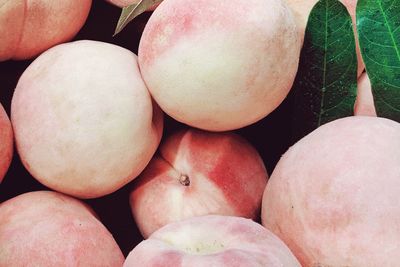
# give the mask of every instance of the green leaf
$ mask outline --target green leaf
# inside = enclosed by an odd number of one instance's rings
[[[323,124],[339,118],[353,115],[353,109],[355,101],[357,88],[357,60],[355,46],[355,41],[351,18],[345,6],[336,0],[321,0],[313,7],[308,20],[305,36],[300,58],[299,69],[292,90],[294,99],[292,133],[295,142],[301,138]]]
[[[356,11],[357,28],[361,52],[371,84],[376,109],[378,116],[385,117],[393,120],[400,121],[400,1],[396,0],[387,1],[377,0],[358,0]]]
[[[153,6],[162,2],[162,0],[140,0],[137,4],[133,4],[129,6],[122,8],[122,11],[118,22],[115,31],[114,36],[119,33],[135,18]]]

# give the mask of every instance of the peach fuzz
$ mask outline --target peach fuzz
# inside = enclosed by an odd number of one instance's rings
[[[319,0],[284,0],[287,4],[292,10],[295,17],[299,32],[300,32],[302,40],[304,39],[305,31],[309,15],[311,11],[314,6]],[[357,0],[339,0],[347,9],[352,19],[353,27],[356,40],[356,47],[358,66],[357,75],[360,76],[363,71],[365,67],[362,58],[358,42],[356,27],[356,8]]]
[[[25,167],[38,181],[55,190],[82,198],[92,198],[102,196],[113,192],[135,178],[147,165],[157,148],[161,138],[163,125],[163,115],[157,106],[153,105],[151,97],[140,75],[136,55],[124,48],[110,44],[94,41],[78,41],[57,46],[45,52],[28,67],[19,80],[12,99],[11,114],[15,135],[17,150]]]
[[[237,217],[213,215],[197,217],[174,223],[169,224],[153,233],[147,240],[143,241],[130,252],[124,264],[124,267],[142,266],[153,267],[171,266],[178,267],[188,266],[193,267],[214,266],[225,267],[300,267],[299,263],[284,243],[272,233],[258,224],[249,219]]]
[[[0,103],[0,183],[1,183],[11,163],[11,162],[13,155],[13,133],[10,121],[2,105]]]
[[[11,59],[27,59],[35,56],[55,45],[61,43],[68,41],[74,37],[84,24],[89,13],[92,2],[91,0],[65,0],[61,1],[45,0],[0,0],[0,37],[0,61]]]
[[[364,116],[356,116],[336,120],[320,127],[302,139],[288,150],[279,161],[270,178],[263,197],[262,216],[262,223],[285,242],[304,267],[319,266],[335,266],[374,267],[378,266],[393,267],[399,266],[400,258],[400,207],[399,203],[400,187],[400,124],[388,119]]]
[[[372,91],[371,84],[368,76],[367,73],[363,73],[358,79],[357,86],[357,97],[354,108],[354,115],[367,116],[377,116]]]
[[[283,101],[291,87],[297,70],[301,45],[294,19],[288,7],[280,0],[220,0],[216,1],[196,0],[168,0],[161,3],[154,12],[147,23],[140,41],[138,55],[140,68],[145,82],[156,101],[164,111],[176,120],[197,128],[214,131],[222,131],[235,129],[254,123],[269,114]]]
[[[20,195],[0,204],[0,266],[39,266],[43,267],[66,266],[107,266],[111,267],[122,266],[125,258],[113,237],[103,224],[96,218],[94,212],[82,202],[59,193],[47,191],[37,191]]]
[[[138,179],[130,195],[130,202],[133,216],[139,229],[145,238],[159,228],[171,222],[191,217],[210,214],[230,215],[241,216],[254,219],[259,218],[262,196],[268,177],[264,164],[258,153],[248,142],[238,135],[231,133],[213,133],[192,129],[188,129],[174,134],[166,138],[159,148],[159,152],[152,160]]]

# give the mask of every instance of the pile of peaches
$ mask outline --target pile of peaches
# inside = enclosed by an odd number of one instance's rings
[[[316,0],[164,0],[152,13],[142,32],[137,55],[123,47],[95,40],[72,40],[85,23],[92,4],[92,0],[0,0],[0,61],[34,59],[20,77],[15,87],[8,116],[0,104],[0,183],[6,174],[14,154],[18,155],[25,169],[49,190],[24,193],[0,203],[0,266],[41,266],[236,267],[344,267],[398,267],[400,263],[400,126],[398,122],[376,116],[369,82],[360,55],[358,63],[359,85],[354,116],[341,118],[320,126],[288,149],[273,169],[267,169],[258,149],[236,131],[250,126],[269,116],[287,97],[295,79],[308,15]],[[144,239],[125,257],[115,239],[96,213],[84,200],[103,197],[128,186],[130,191],[129,199],[132,215]],[[164,132],[166,116],[185,126],[174,132]],[[355,0],[343,1],[354,21]],[[110,0],[112,4],[122,7],[133,2]]]

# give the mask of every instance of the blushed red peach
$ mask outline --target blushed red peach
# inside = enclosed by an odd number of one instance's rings
[[[191,217],[210,214],[232,215],[245,217],[254,219],[259,217],[262,194],[266,185],[268,175],[262,160],[257,151],[244,139],[234,133],[213,133],[192,129],[170,135],[161,145],[159,149],[159,154],[155,156],[140,176],[130,195],[131,209],[137,225],[144,237],[148,237],[153,232],[159,228],[171,222]]]
[[[364,116],[356,116],[336,120],[320,127],[302,139],[287,151],[280,160],[273,172],[264,193],[262,211],[262,223],[285,242],[304,267],[318,266],[387,267],[397,267],[400,261],[400,207],[399,203],[400,187],[400,124],[388,119]]]
[[[354,115],[369,116],[377,116],[372,91],[371,84],[368,76],[367,73],[363,73],[358,79],[357,86],[357,97],[354,108]]]
[[[296,20],[298,28],[303,40],[308,19],[310,13],[315,4],[319,1],[317,0],[284,0],[291,9],[292,10]],[[358,65],[358,69],[357,71],[359,77],[365,68],[359,47],[356,28],[356,10],[357,0],[339,0],[347,9],[352,19],[353,27],[356,40],[356,48]]]
[[[13,153],[13,133],[10,121],[2,105],[0,103],[0,183],[1,183],[10,165],[12,159]]]
[[[54,45],[68,41],[74,37],[84,24],[89,13],[92,1],[90,0],[65,0],[61,1],[45,0],[0,0],[0,61],[11,59],[27,59],[37,55]]]
[[[213,266],[224,267],[300,267],[299,263],[284,243],[272,233],[258,224],[249,219],[227,216],[210,215],[208,216],[197,217],[174,223],[169,224],[153,233],[147,240],[143,241],[130,252],[124,264],[124,267],[134,267],[138,266],[155,267],[184,267],[188,266],[193,267]]]
[[[102,196],[115,191],[135,178],[147,165],[157,148],[161,138],[163,126],[163,115],[157,106],[153,105],[151,97],[141,77],[137,63],[137,57],[131,51],[115,45],[94,41],[78,41],[57,46],[45,52],[28,67],[19,80],[12,99],[11,116],[14,129],[17,149],[25,167],[38,181],[55,190],[82,198],[92,198]]]
[[[140,41],[138,55],[141,72],[148,87],[156,101],[164,111],[177,120],[192,126],[206,130],[221,131],[239,128],[255,122],[266,116],[282,102],[291,87],[297,70],[301,44],[294,19],[288,7],[280,0],[220,0],[216,1],[198,0],[169,0],[161,3],[153,13],[146,26]]]
[[[111,267],[122,266],[124,257],[116,242],[110,233],[96,217],[94,213],[88,206],[77,200],[55,192],[45,191],[36,191],[17,196],[0,204],[0,266],[39,266],[43,267],[66,266],[107,266]]]

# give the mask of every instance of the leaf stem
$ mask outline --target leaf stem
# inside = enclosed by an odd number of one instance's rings
[[[386,26],[387,25],[390,36],[393,43],[393,46],[396,52],[397,57],[400,62],[400,52],[399,50],[393,34],[393,29],[392,31],[391,25],[390,25],[385,12],[384,11],[382,6],[382,2],[383,1],[379,0],[377,1],[381,12],[385,21]]]
[[[326,88],[326,78],[327,70],[326,72],[327,61],[328,41],[328,1],[325,1],[326,6],[325,7],[325,33],[324,52],[324,58],[323,77],[323,86],[321,89],[320,112],[319,111],[318,121],[318,125],[316,126],[320,126],[321,124],[324,104],[324,100]]]

